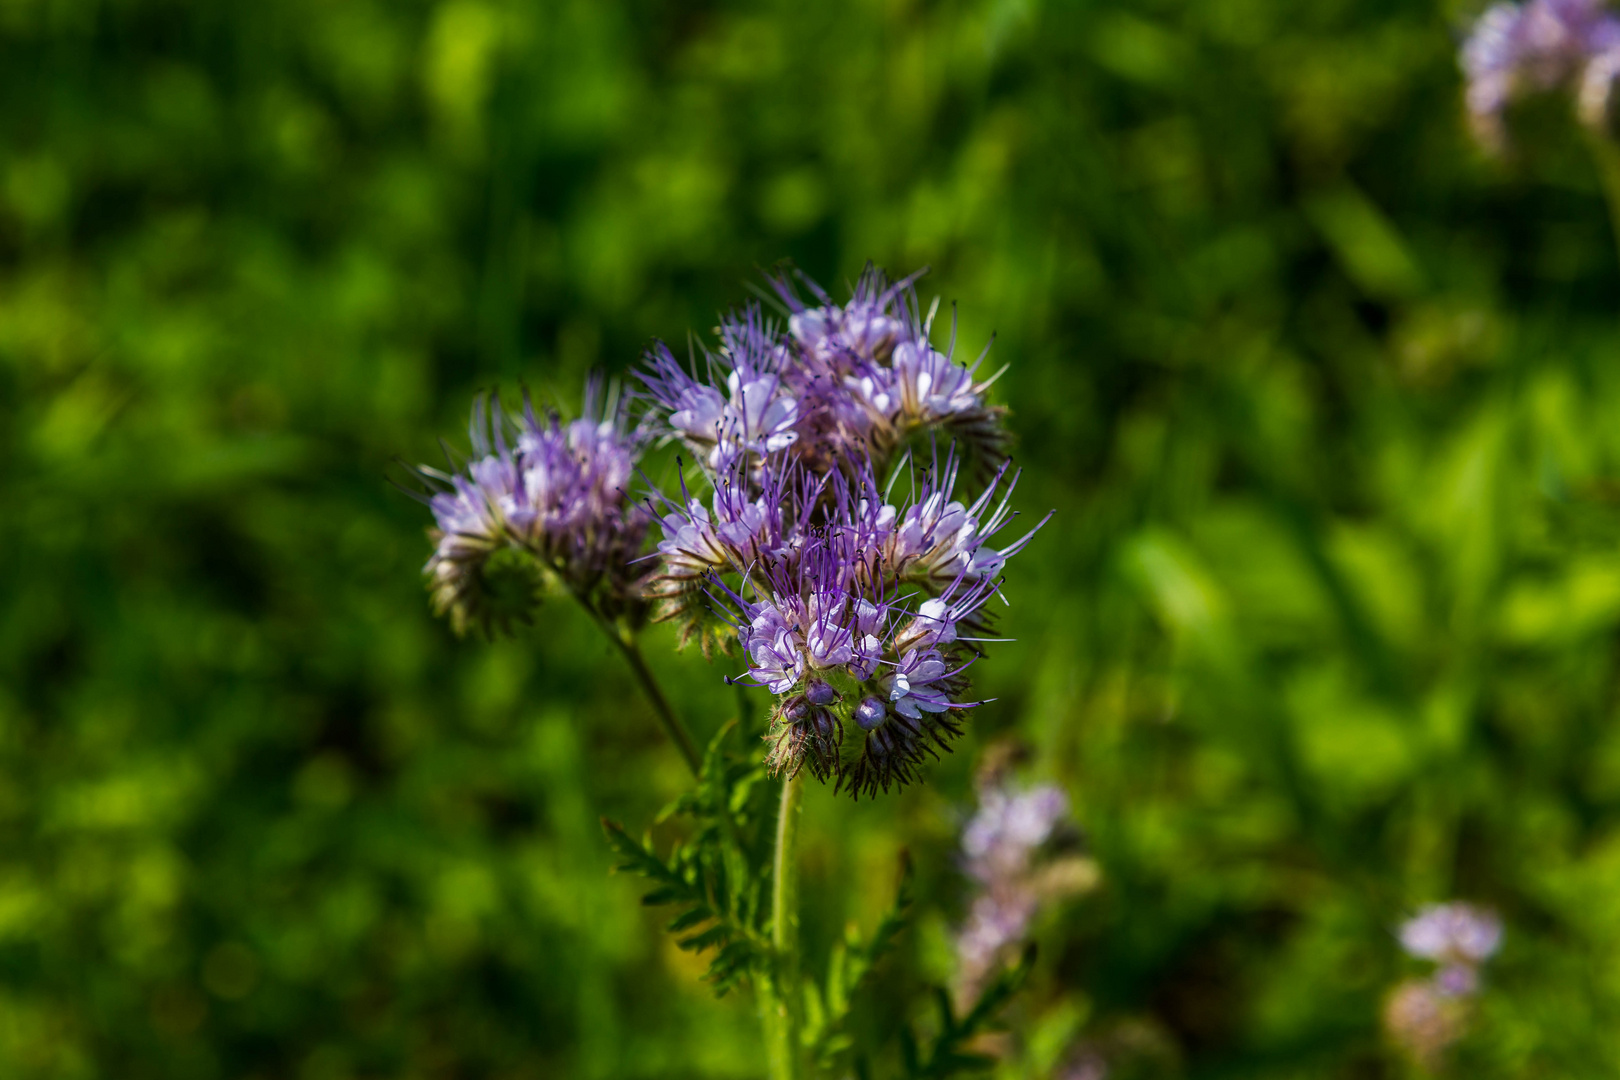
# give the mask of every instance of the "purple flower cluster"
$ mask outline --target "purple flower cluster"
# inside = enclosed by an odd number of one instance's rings
[[[789,315],[785,328],[772,324],[755,304],[721,323],[718,350],[706,352],[701,373],[687,369],[660,343],[649,355],[643,381],[666,432],[684,441],[712,469],[722,473],[737,457],[755,459],[780,451],[808,460],[814,471],[825,472],[851,457],[873,462],[880,472],[918,432],[941,431],[989,465],[1006,456],[1003,411],[985,401],[991,381],[977,375],[989,348],[970,366],[956,363],[954,326],[946,350],[935,349],[930,339],[935,310],[921,314],[913,286],[917,275],[891,283],[882,272],[868,266],[845,305],[837,305],[809,278],[799,278],[811,296],[807,304],[788,277],[774,278],[771,283]]]
[[[980,786],[980,808],[962,833],[963,869],[977,889],[966,921],[957,938],[961,996],[965,1002],[975,1000],[986,981],[1026,938],[1031,922],[1043,902],[1089,888],[1095,881],[1095,870],[1087,860],[1041,858],[1042,851],[1069,821],[1069,803],[1062,790],[1049,784],[1019,791],[999,781]]]
[[[1403,948],[1413,958],[1435,962],[1439,966],[1428,979],[1407,979],[1396,987],[1384,1008],[1385,1027],[1393,1041],[1427,1069],[1436,1070],[1447,1048],[1462,1034],[1466,1023],[1468,1001],[1481,989],[1480,969],[1500,948],[1504,929],[1498,916],[1490,910],[1466,903],[1431,904],[1403,924],[1398,935]]]
[[[423,466],[415,470],[434,489],[425,497],[436,521],[434,552],[425,568],[436,612],[449,615],[458,634],[475,624],[485,632],[507,629],[532,614],[538,586],[549,578],[600,610],[620,605],[633,593],[628,584],[629,569],[642,544],[646,523],[644,510],[625,499],[644,438],[629,427],[623,402],[605,394],[599,379],[588,387],[583,417],[567,423],[554,414],[539,417],[526,397],[520,417],[504,414],[497,399],[475,402],[470,429],[473,457],[464,467],[447,472]]]
[[[910,499],[890,501],[867,466],[851,482],[839,473],[817,477],[800,461],[778,453],[749,468],[735,461],[706,504],[682,488],[681,501],[663,503],[661,563],[645,586],[664,614],[679,612],[694,590],[734,628],[748,664],[748,679],[779,698],[769,733],[771,768],[792,773],[804,766],[857,796],[911,781],[919,764],[960,734],[959,715],[980,702],[966,700],[966,672],[989,625],[984,605],[998,594],[1000,570],[1034,532],[998,549],[992,541],[1012,518],[1006,504],[1016,476],[996,502],[1005,468],[980,497],[967,504],[953,498],[957,472],[953,456],[914,479]]]
[[[972,707],[965,673],[990,629],[985,605],[1000,594],[1000,571],[1034,533],[1002,545],[995,539],[1014,517],[1009,501],[1017,480],[1004,458],[999,409],[985,403],[986,383],[929,344],[930,319],[919,316],[911,278],[894,284],[870,268],[841,308],[807,282],[818,304],[806,305],[784,278],[773,282],[790,317],[785,329],[769,322],[757,305],[725,320],[699,374],[685,368],[660,344],[649,355],[643,376],[653,424],[693,451],[710,491],[697,496],[682,482],[678,497],[656,494],[650,510],[662,528],[657,564],[641,583],[655,619],[678,621],[684,641],[699,633],[707,649],[727,626],[743,649],[750,681],[776,695],[766,758],[773,771],[792,774],[803,768],[858,797],[913,780],[918,766],[960,734],[962,711]],[[907,442],[917,434],[961,439],[923,469],[913,468]],[[967,495],[962,454],[974,454],[986,486]],[[906,497],[893,496],[907,474]]]
[[[1399,936],[1403,949],[1415,958],[1435,961],[1441,965],[1435,976],[1435,985],[1441,992],[1450,996],[1462,996],[1474,993],[1479,985],[1479,969],[1500,947],[1503,931],[1500,919],[1492,912],[1464,902],[1429,905],[1402,926]]]
[[[1525,93],[1574,88],[1578,114],[1583,122],[1600,129],[1608,124],[1614,82],[1620,74],[1620,21],[1601,0],[1529,0],[1524,4],[1496,3],[1481,15],[1461,48],[1460,61],[1467,80],[1466,102],[1477,133],[1485,144],[1497,149],[1504,143],[1503,114],[1510,103]]]

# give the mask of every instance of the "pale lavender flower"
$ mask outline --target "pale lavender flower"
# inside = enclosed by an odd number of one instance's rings
[[[963,1000],[974,999],[991,973],[1026,939],[1031,923],[1044,901],[1081,890],[1090,883],[1084,868],[1040,856],[1069,817],[1069,802],[1062,789],[1049,784],[1021,790],[1000,782],[981,782],[978,810],[962,832],[963,869],[978,890],[956,943]]]
[[[1036,897],[1026,892],[1004,890],[1001,894],[985,893],[974,898],[967,918],[957,938],[957,956],[963,982],[975,987],[1024,940],[1038,907]]]
[[[806,305],[788,279],[782,276],[771,281],[776,291],[791,312],[788,325],[790,336],[816,371],[831,371],[843,375],[853,374],[864,364],[885,360],[902,340],[912,339],[916,328],[914,284],[921,271],[894,283],[869,264],[858,280],[846,305],[836,305],[819,285],[804,275],[798,275],[814,298],[814,305]]]
[[[970,877],[984,885],[1015,879],[1028,871],[1034,853],[1051,838],[1054,828],[1067,818],[1069,806],[1066,794],[1055,785],[1043,785],[1020,792],[1001,787],[981,789],[979,810],[963,830],[962,841],[966,869]]]
[[[1456,902],[1428,906],[1401,926],[1399,938],[1405,951],[1417,958],[1479,965],[1499,950],[1503,932],[1501,921],[1493,912],[1468,903]]]
[[[1474,965],[1463,963],[1451,963],[1445,965],[1436,972],[1433,979],[1434,985],[1444,996],[1459,997],[1471,996],[1479,990],[1480,984],[1479,970]]]
[[[1467,80],[1466,102],[1477,133],[1488,146],[1501,147],[1503,114],[1508,105],[1523,93],[1577,87],[1577,109],[1583,121],[1595,125],[1605,124],[1611,89],[1620,61],[1620,21],[1601,0],[1529,0],[1525,4],[1496,3],[1480,16],[1462,47],[1459,59]]]
[[[1397,986],[1388,1001],[1384,1015],[1385,1027],[1392,1040],[1430,1071],[1437,1069],[1450,1045],[1464,1032],[1470,1011],[1470,1000],[1481,991],[1481,966],[1499,950],[1503,934],[1502,922],[1494,912],[1468,903],[1454,902],[1427,906],[1401,926],[1399,936],[1403,949],[1414,958],[1435,961],[1439,966],[1427,979],[1407,979]]]

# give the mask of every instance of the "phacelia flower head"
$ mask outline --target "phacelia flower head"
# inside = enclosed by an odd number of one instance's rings
[[[647,519],[643,510],[627,501],[626,492],[643,441],[640,432],[629,427],[623,403],[593,379],[581,418],[566,423],[553,413],[540,418],[527,398],[520,418],[511,418],[494,398],[476,400],[470,428],[473,457],[466,467],[447,472],[424,466],[415,470],[433,489],[425,498],[435,518],[435,550],[425,568],[436,611],[448,614],[458,634],[474,624],[486,632],[507,629],[531,615],[540,585],[548,577],[610,614],[635,601],[629,584],[630,566],[642,544]]]
[[[1503,113],[1514,100],[1527,93],[1574,88],[1581,120],[1598,127],[1606,124],[1612,87],[1620,66],[1620,21],[1601,0],[1529,0],[1524,4],[1498,3],[1484,11],[1461,48],[1460,62],[1467,80],[1466,103],[1477,134],[1486,145],[1498,149],[1503,143]]]
[[[806,766],[820,779],[831,778],[857,796],[911,780],[915,766],[960,734],[959,713],[980,703],[963,700],[965,663],[930,644],[897,645],[897,632],[913,619],[870,573],[856,572],[860,554],[841,543],[836,530],[813,533],[793,560],[781,560],[748,581],[748,597],[719,583],[718,597],[731,607],[751,683],[766,687],[779,700],[766,738],[771,748],[766,761],[775,772],[793,773]]]
[[[1445,962],[1457,962],[1478,965],[1491,957],[1500,948],[1503,932],[1501,920],[1494,912],[1463,902],[1429,905],[1402,925],[1399,936],[1403,949],[1412,957]]]
[[[846,304],[836,304],[812,281],[801,279],[814,298],[807,304],[785,278],[773,282],[788,319],[780,326],[753,304],[721,321],[717,346],[697,366],[683,366],[660,344],[649,353],[642,378],[650,426],[695,453],[698,475],[682,474],[679,495],[656,494],[648,509],[663,531],[654,562],[640,583],[656,619],[677,621],[683,642],[699,634],[708,652],[717,627],[728,623],[748,665],[744,679],[776,696],[766,761],[776,773],[805,769],[858,797],[911,781],[921,763],[947,748],[974,706],[966,673],[987,638],[986,602],[1000,595],[1001,569],[1030,539],[999,543],[994,538],[1012,519],[1009,501],[1015,482],[1003,458],[1002,411],[986,402],[988,383],[930,342],[933,313],[920,314],[911,277],[895,283],[869,267]],[[891,501],[880,483],[916,435],[947,443],[944,458],[909,484],[910,501]],[[970,473],[958,463],[969,458],[988,467]]]
[[[720,330],[721,348],[705,355],[703,379],[679,363],[663,343],[654,344],[640,377],[666,431],[687,443],[710,468],[722,473],[736,460],[768,455],[793,445],[799,438],[800,403],[783,369],[787,358],[775,332],[756,305],[749,306],[740,317],[726,320]]]
[[[1019,473],[1007,478],[1011,462],[1002,462],[977,498],[965,503],[955,498],[960,462],[953,445],[942,462],[936,453],[933,464],[918,477],[913,475],[909,500],[892,500],[892,490],[881,493],[869,463],[858,469],[852,484],[834,480],[840,508],[860,546],[880,552],[880,563],[895,579],[936,592],[961,579],[974,583],[999,577],[1008,560],[1022,550],[1050,517],[1050,513],[1019,539],[998,549],[990,541],[1017,516],[1009,506]]]
[[[956,331],[954,317],[949,343],[943,353],[930,343],[937,302],[924,316],[919,307],[914,287],[918,273],[894,283],[869,264],[844,305],[836,305],[813,280],[798,276],[813,298],[808,304],[786,276],[771,282],[790,314],[788,325],[796,372],[811,424],[839,452],[856,451],[884,463],[917,432],[943,430],[989,466],[1005,457],[1004,410],[987,403],[986,394],[994,379],[978,376],[989,347],[969,366],[955,360]]]

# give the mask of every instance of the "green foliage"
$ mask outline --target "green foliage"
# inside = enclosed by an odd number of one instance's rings
[[[905,1077],[921,1080],[986,1072],[996,1063],[994,1058],[966,1049],[969,1042],[989,1028],[1002,1008],[1024,983],[1035,961],[1035,945],[1027,946],[1017,964],[999,973],[984,989],[977,1000],[965,1014],[958,1016],[947,991],[942,988],[935,989],[938,1029],[924,1051],[909,1028],[904,1026],[900,1032],[902,1062]]]
[[[847,1028],[851,1010],[878,962],[894,949],[900,933],[907,927],[913,899],[913,870],[909,855],[902,851],[900,877],[893,903],[887,908],[868,937],[863,937],[857,925],[849,923],[842,938],[832,944],[823,987],[806,978],[804,990],[806,1020],[803,1035],[812,1062],[819,1068],[830,1072],[845,1065],[856,1042]]]
[[[665,927],[683,950],[698,952],[717,950],[704,977],[721,997],[750,976],[760,963],[772,963],[772,947],[765,933],[769,910],[770,818],[760,805],[765,772],[756,759],[728,752],[728,739],[738,725],[736,720],[724,724],[709,746],[695,790],[680,797],[662,816],[679,816],[692,826],[690,835],[664,858],[655,853],[650,838],[638,842],[616,823],[601,821],[609,843],[621,860],[616,869],[637,873],[655,886],[641,900],[645,906],[675,906],[679,912]]]

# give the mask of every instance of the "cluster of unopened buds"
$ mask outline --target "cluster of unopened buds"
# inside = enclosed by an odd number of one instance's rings
[[[1593,130],[1607,130],[1615,81],[1620,75],[1620,21],[1603,0],[1529,0],[1523,3],[1497,3],[1486,9],[1475,23],[1462,48],[1460,58],[1467,82],[1466,103],[1476,133],[1487,146],[1497,150],[1505,144],[1503,116],[1510,103],[1529,93],[1572,90],[1578,117]]]
[[[436,604],[457,626],[503,629],[526,614],[535,580],[506,565],[513,558],[564,587],[602,619],[671,621],[708,651],[740,642],[749,681],[775,695],[766,761],[776,773],[809,772],[858,797],[913,780],[918,766],[960,734],[964,710],[974,707],[966,672],[992,634],[989,601],[1003,602],[1000,572],[1035,532],[1002,541],[1017,478],[1006,458],[1005,412],[985,399],[991,381],[955,358],[955,326],[943,351],[931,341],[938,304],[922,312],[910,278],[894,283],[869,267],[844,305],[836,305],[812,281],[771,279],[783,318],[774,322],[757,303],[723,319],[714,348],[684,364],[658,343],[640,372],[639,418],[594,385],[582,420],[538,419],[528,403],[515,422],[495,406],[474,408],[473,459],[462,468],[418,470],[430,483],[437,549],[426,568]],[[657,440],[679,442],[690,456],[675,491],[629,492],[643,448]],[[640,550],[649,523],[662,527],[655,551]]]
[[[1481,990],[1481,968],[1500,948],[1503,932],[1501,921],[1492,911],[1463,902],[1429,905],[1401,926],[1399,937],[1403,949],[1412,957],[1438,965],[1429,978],[1404,980],[1390,995],[1384,1013],[1385,1027],[1392,1041],[1424,1068],[1437,1069],[1447,1049],[1464,1033],[1470,1002]]]

